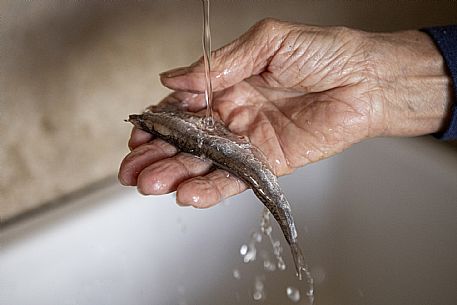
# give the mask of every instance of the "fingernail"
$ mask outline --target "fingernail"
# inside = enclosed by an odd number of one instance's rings
[[[178,68],[163,72],[159,74],[161,76],[159,77],[163,77],[170,78],[180,76],[185,74],[188,73],[189,68],[187,67],[181,67],[183,68]]]

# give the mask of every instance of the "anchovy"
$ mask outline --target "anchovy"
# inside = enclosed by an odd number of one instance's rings
[[[300,279],[305,275],[312,286],[312,281],[302,252],[298,244],[296,227],[291,212],[291,207],[282,190],[275,175],[259,150],[251,145],[249,141],[230,132],[221,121],[215,119],[213,128],[205,128],[204,116],[188,112],[171,105],[164,106],[151,106],[142,114],[136,114],[130,115],[128,121],[138,128],[150,133],[177,147],[180,151],[189,153],[198,156],[204,156],[212,161],[215,166],[229,172],[237,177],[249,186],[258,198],[268,209],[280,226],[286,240],[290,246],[297,274]]]

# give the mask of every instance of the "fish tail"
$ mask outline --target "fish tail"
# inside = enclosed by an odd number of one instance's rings
[[[308,286],[307,296],[313,296],[314,285],[314,281],[312,277],[308,267],[306,263],[304,255],[303,255],[299,245],[296,241],[290,244],[290,245],[293,258],[297,274],[299,280],[302,280],[304,276]]]

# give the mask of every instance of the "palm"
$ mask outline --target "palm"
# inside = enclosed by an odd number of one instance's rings
[[[362,91],[358,87],[350,88],[335,88],[324,93],[314,94],[305,94],[295,91],[285,91],[280,88],[269,88],[257,86],[249,79],[215,94],[214,105],[215,110],[231,131],[237,134],[247,136],[253,144],[263,152],[277,175],[283,175],[291,172],[296,168],[332,155],[342,150],[351,144],[360,140],[365,136],[369,127],[368,107],[360,103]],[[356,108],[350,101],[359,101]]]

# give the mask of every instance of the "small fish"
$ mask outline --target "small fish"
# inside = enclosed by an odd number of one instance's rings
[[[142,114],[136,114],[130,115],[128,121],[138,128],[150,133],[174,145],[181,151],[198,156],[203,156],[212,161],[215,166],[231,173],[246,183],[272,214],[279,225],[291,249],[297,274],[300,279],[305,275],[308,281],[312,283],[303,254],[298,244],[296,227],[291,212],[290,205],[281,189],[276,176],[259,150],[252,146],[246,138],[238,136],[230,132],[221,121],[216,120],[212,129],[205,128],[204,117],[198,114],[184,111],[175,105],[167,104],[159,106],[151,106]]]

